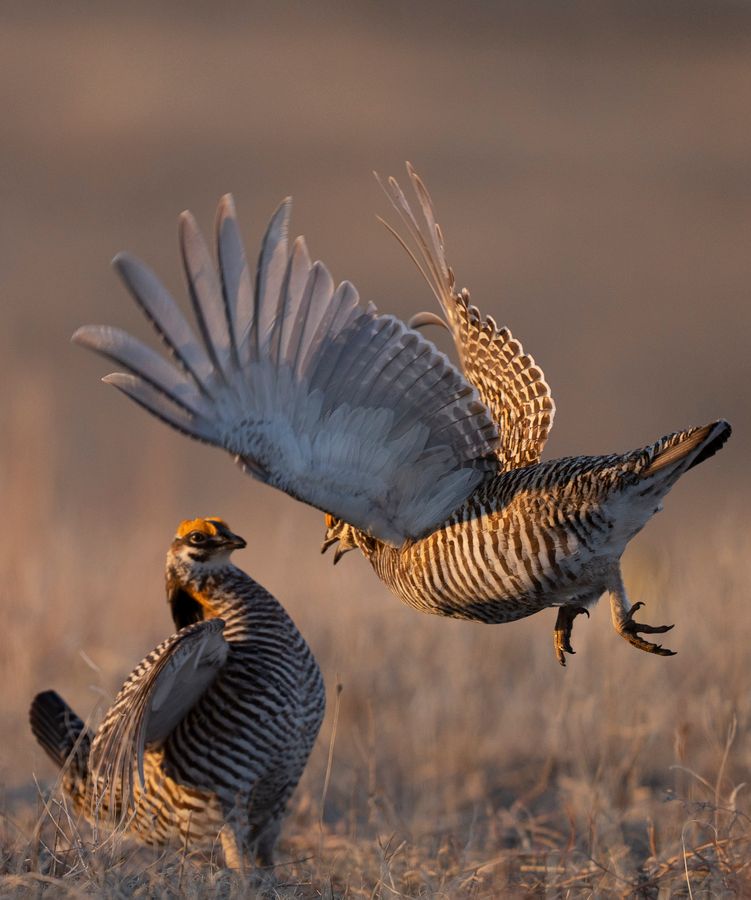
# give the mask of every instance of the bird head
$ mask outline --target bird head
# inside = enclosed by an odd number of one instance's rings
[[[166,577],[168,601],[172,609],[173,618],[178,628],[216,614],[211,601],[202,588],[203,584],[212,573],[230,564],[229,559],[232,551],[246,547],[246,541],[232,532],[223,520],[215,517],[184,520],[180,523],[167,555]]]
[[[231,553],[246,546],[246,541],[232,532],[223,520],[215,517],[208,517],[185,520],[179,525],[170,549],[169,555],[178,561],[188,564],[191,569],[197,569],[202,565],[213,566],[226,563]]]

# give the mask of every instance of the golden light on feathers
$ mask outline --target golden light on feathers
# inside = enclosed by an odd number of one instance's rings
[[[207,517],[205,518],[186,519],[182,521],[178,527],[176,534],[176,538],[183,538],[190,533],[196,531],[209,535],[214,536],[218,534],[220,530],[230,531],[226,523],[221,519],[217,517]]]

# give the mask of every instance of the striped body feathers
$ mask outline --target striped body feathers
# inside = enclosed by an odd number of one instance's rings
[[[246,545],[217,518],[189,520],[180,525],[167,557],[167,593],[177,631],[152,651],[131,673],[94,735],[54,692],[41,693],[33,700],[30,717],[33,733],[56,765],[65,766],[63,787],[86,816],[121,826],[146,843],[176,842],[206,849],[220,839],[227,865],[240,868],[255,860],[269,866],[288,800],[304,769],[324,715],[325,695],[321,674],[311,651],[282,606],[258,584],[229,561],[231,552]]]
[[[718,450],[731,432],[724,421],[670,434],[646,448],[619,455],[540,461],[555,414],[554,400],[541,368],[509,331],[471,305],[468,290],[457,290],[430,198],[418,175],[407,166],[418,205],[417,215],[394,178],[383,185],[407,233],[400,241],[425,276],[440,305],[441,314],[420,313],[407,326],[360,303],[355,289],[347,281],[336,287],[322,263],[311,263],[301,237],[288,246],[288,202],[273,216],[262,245],[255,281],[252,285],[230,199],[220,203],[217,234],[218,273],[191,216],[181,219],[181,240],[197,335],[152,272],[129,256],[118,257],[116,265],[131,293],[166,345],[171,362],[124,332],[106,326],[86,326],[73,335],[76,341],[114,360],[128,371],[105,378],[174,429],[228,450],[249,474],[327,512],[324,548],[337,544],[335,559],[357,546],[381,578],[403,601],[428,613],[502,623],[554,606],[559,610],[554,633],[556,657],[564,665],[574,619],[607,590],[615,629],[634,646],[663,655],[671,653],[640,635],[668,630],[636,622],[620,576],[620,557],[628,541],[646,523],[680,475]],[[453,337],[461,372],[415,329],[440,323]]]

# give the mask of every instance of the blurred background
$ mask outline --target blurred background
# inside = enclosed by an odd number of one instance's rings
[[[538,778],[555,747],[571,762],[592,735],[611,735],[598,743],[591,771],[619,758],[634,734],[653,782],[661,783],[679,747],[720,747],[728,720],[747,715],[749,504],[748,428],[751,320],[751,6],[729,1],[517,3],[127,3],[5,4],[0,15],[1,192],[0,487],[5,524],[0,546],[3,621],[0,775],[10,796],[54,775],[27,729],[25,711],[34,692],[54,685],[84,716],[171,627],[163,597],[162,560],[178,520],[200,514],[221,515],[249,542],[237,560],[286,604],[322,661],[334,710],[334,684],[344,685],[327,818],[334,828],[368,813],[380,788],[403,823],[451,821],[495,797],[499,808]],[[234,192],[249,252],[254,256],[267,219],[283,196],[294,196],[293,227],[339,279],[348,278],[381,310],[407,316],[435,302],[413,266],[374,216],[390,211],[370,171],[400,176],[411,159],[431,190],[457,279],[481,309],[509,327],[544,369],[558,407],[546,456],[631,450],[676,429],[726,416],[736,432],[720,456],[688,475],[625,557],[632,597],[648,600],[647,621],[675,621],[675,661],[641,655],[613,634],[606,602],[573,632],[577,655],[563,673],[552,652],[553,611],[497,628],[432,619],[401,606],[353,553],[336,568],[319,556],[322,516],[242,476],[226,455],[183,439],[98,382],[108,365],[68,343],[77,325],[111,323],[151,337],[108,263],[123,248],[147,261],[183,301],[175,216],[189,207],[210,233],[219,195]],[[332,725],[329,715],[307,779],[317,805]],[[740,777],[748,760],[747,741],[734,759]]]

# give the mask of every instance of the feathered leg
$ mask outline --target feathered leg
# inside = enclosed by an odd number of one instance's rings
[[[246,874],[249,870],[249,860],[245,851],[245,844],[244,837],[241,833],[241,829],[234,827],[233,823],[227,822],[221,830],[219,835],[223,853],[225,866],[242,874]]]
[[[265,867],[272,867],[275,861],[274,856],[274,850],[280,834],[283,820],[281,813],[266,825],[257,840],[256,847],[256,861],[258,866]]]

